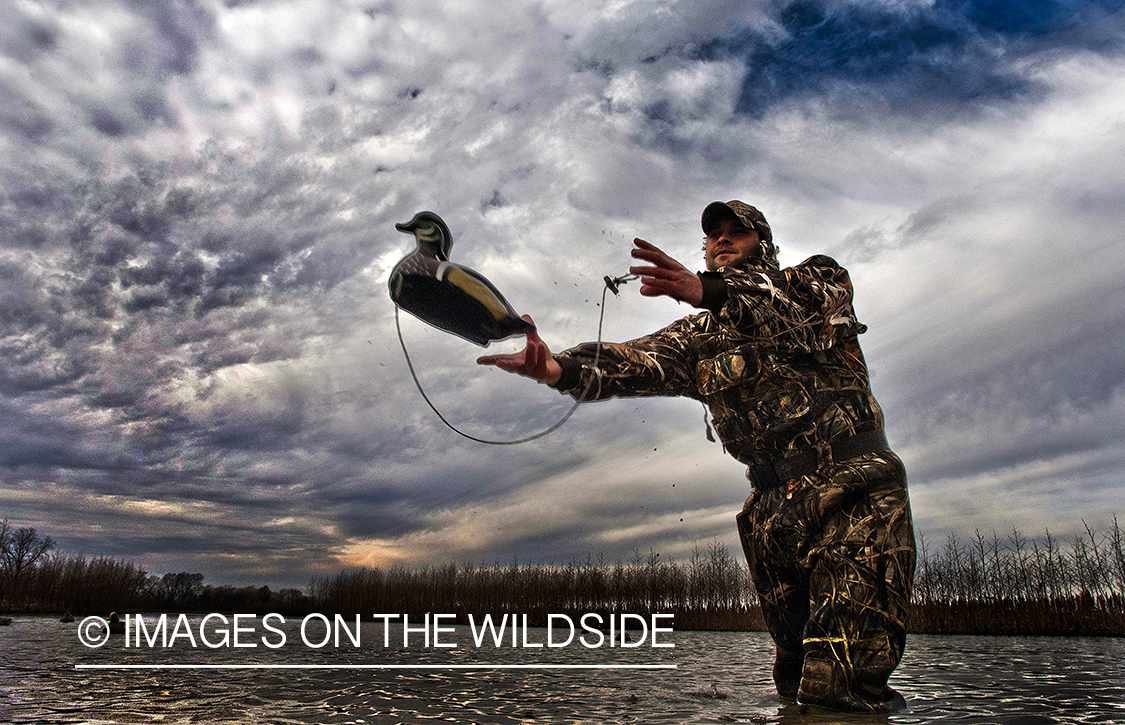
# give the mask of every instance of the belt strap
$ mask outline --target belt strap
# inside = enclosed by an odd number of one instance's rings
[[[889,450],[884,430],[880,429],[865,432],[831,442],[822,447],[805,447],[783,458],[749,467],[747,471],[747,476],[754,489],[768,489],[783,485],[786,481],[814,473],[822,463],[842,462],[879,450]]]

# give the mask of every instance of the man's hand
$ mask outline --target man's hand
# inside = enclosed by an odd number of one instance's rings
[[[561,376],[562,370],[543,341],[539,337],[534,327],[527,335],[527,342],[524,350],[515,354],[485,356],[477,359],[478,364],[496,366],[504,370],[537,380],[550,385],[557,383]],[[531,318],[525,315],[523,319],[530,323],[534,324]]]
[[[639,238],[634,240],[635,247],[630,256],[650,263],[655,266],[631,267],[629,273],[639,275],[641,283],[640,294],[644,296],[668,296],[679,301],[686,302],[698,308],[701,304],[703,297],[703,288],[699,277],[694,273],[653,245]]]

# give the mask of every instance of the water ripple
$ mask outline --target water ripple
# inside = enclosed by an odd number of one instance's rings
[[[1125,642],[1115,639],[911,636],[904,661],[891,682],[906,696],[910,711],[890,716],[842,715],[778,702],[771,681],[772,645],[766,634],[674,632],[675,649],[500,649],[307,648],[294,636],[282,649],[125,649],[119,639],[95,651],[79,644],[75,627],[50,618],[20,618],[0,634],[0,720],[16,723],[108,725],[142,723],[244,723],[248,725],[382,725],[426,723],[477,723],[488,725],[535,723],[645,724],[716,723],[774,723],[782,725],[965,724],[1035,725],[1050,723],[1112,723],[1125,721]],[[155,664],[403,664],[558,663],[677,664],[676,670],[411,670],[345,669],[176,670],[75,670],[75,664]]]

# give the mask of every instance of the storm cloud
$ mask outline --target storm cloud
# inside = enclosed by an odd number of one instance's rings
[[[1119,282],[1125,189],[1119,174],[1125,87],[1122,2],[754,2],[501,3],[497,8],[442,2],[123,2],[11,4],[0,46],[0,516],[53,536],[63,550],[128,557],[153,572],[199,570],[213,583],[296,585],[346,566],[526,559],[560,561],[603,553],[611,560],[651,549],[676,557],[718,538],[734,547],[733,516],[747,492],[741,468],[705,437],[704,409],[689,400],[632,400],[583,405],[559,431],[521,446],[486,446],[456,436],[424,405],[399,348],[386,275],[414,243],[393,227],[423,208],[440,212],[455,234],[452,258],[488,275],[556,350],[593,338],[631,339],[687,313],[672,301],[642,299],[629,286],[602,306],[602,276],[624,274],[633,237],[646,237],[689,265],[700,264],[698,213],[712,199],[745,198],[768,214],[785,264],[827,252],[851,269],[874,388],[887,413],[889,437],[908,465],[918,527],[926,535],[1010,528],[1064,534],[1109,521],[1122,488],[1125,295]],[[571,404],[549,388],[476,366],[480,349],[403,316],[402,333],[424,390],[451,422],[478,437],[513,440],[550,427]]]

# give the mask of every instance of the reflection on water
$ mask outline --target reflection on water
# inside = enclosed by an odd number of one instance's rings
[[[194,649],[181,638],[173,649],[125,648],[120,636],[98,650],[80,644],[75,623],[65,624],[50,618],[19,618],[0,632],[0,721],[19,723],[324,723],[381,725],[395,723],[799,723],[999,723],[1007,725],[1125,722],[1125,640],[1111,639],[911,636],[905,658],[891,683],[907,697],[910,711],[890,716],[848,716],[779,704],[771,684],[772,645],[765,634],[677,632],[660,637],[675,649],[625,648],[475,648],[466,627],[459,627],[451,638],[457,648],[383,647],[383,625],[364,624],[362,646],[311,648],[301,643],[296,622],[281,627],[290,635],[282,648]],[[315,664],[319,665],[676,664],[677,669],[180,669],[76,670],[77,664]],[[532,629],[528,640],[542,642],[545,631]],[[401,630],[392,627],[392,641],[401,645]]]

